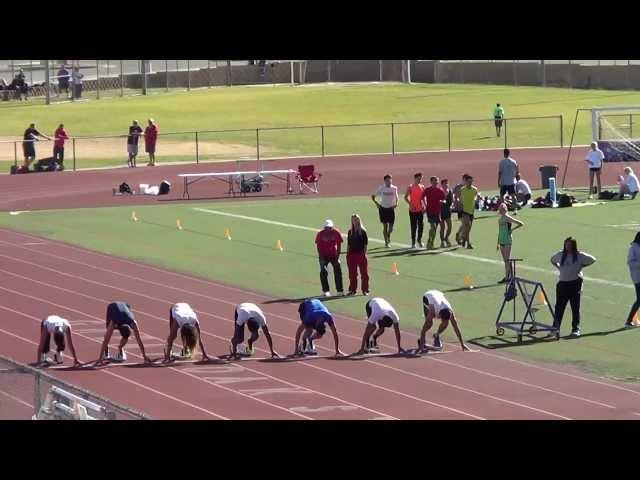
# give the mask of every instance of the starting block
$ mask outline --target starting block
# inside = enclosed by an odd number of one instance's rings
[[[555,315],[548,297],[542,283],[521,278],[516,275],[516,263],[523,259],[509,259],[511,270],[511,279],[506,283],[504,298],[496,319],[496,335],[501,336],[505,334],[505,328],[516,332],[518,343],[522,343],[522,336],[527,333],[531,335],[544,331],[549,331],[558,341],[560,336],[559,330],[553,327]],[[551,317],[551,325],[539,322],[536,318],[536,313],[540,314],[539,310],[545,310],[545,306]],[[513,302],[512,316],[511,320],[503,321],[502,317],[508,302]],[[525,311],[521,321],[517,321],[517,296],[521,298]],[[537,298],[541,300],[540,305],[533,305]],[[534,287],[530,293],[528,287]]]

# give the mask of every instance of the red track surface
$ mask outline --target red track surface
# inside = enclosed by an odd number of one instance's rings
[[[463,354],[456,345],[448,344],[445,353],[418,358],[371,358],[364,360],[313,359],[281,363],[254,361],[202,365],[144,366],[134,363],[140,360],[137,346],[128,345],[131,364],[83,370],[50,369],[51,374],[161,419],[304,419],[638,419],[640,390],[636,385],[620,384],[562,368],[530,363],[507,355],[484,351]],[[0,229],[0,309],[3,321],[0,327],[0,352],[23,362],[34,362],[39,323],[44,316],[55,313],[70,319],[74,327],[76,347],[83,361],[95,360],[104,331],[104,315],[107,303],[121,298],[130,302],[140,323],[145,344],[152,357],[160,357],[168,329],[167,311],[172,303],[185,300],[198,311],[206,346],[211,354],[225,354],[233,327],[231,313],[236,303],[249,300],[261,305],[266,312],[277,349],[284,354],[291,352],[297,322],[296,304],[265,303],[272,299],[264,295],[20,233]],[[3,177],[2,207],[15,210],[118,203],[126,201],[157,202],[159,198],[112,198],[110,188],[120,181],[149,183],[170,176],[168,171],[189,171],[195,168],[182,166],[151,170],[90,172]],[[453,165],[452,156],[469,159],[467,153],[451,154],[446,166],[410,163],[418,157],[379,157],[395,164],[374,170],[372,161],[358,157],[356,167],[342,159],[323,159],[323,194],[368,193],[386,167],[398,177],[420,168],[427,174],[458,176],[461,170],[475,172],[481,186],[492,187],[495,168],[479,167],[480,163]],[[352,352],[358,349],[364,322],[336,315],[343,351]],[[0,392],[0,402],[12,402],[16,412],[29,409],[31,390],[12,392],[14,400]],[[367,164],[367,172],[348,183],[339,177],[360,171]],[[331,338],[320,341],[320,353],[331,354]],[[403,332],[403,344],[415,345],[416,333]],[[52,196],[51,185],[63,181],[66,190]],[[198,170],[225,170],[221,165],[199,165]],[[392,353],[392,338],[385,338],[382,349]],[[257,355],[265,356],[265,341],[261,338]],[[524,150],[518,157],[523,164]]]

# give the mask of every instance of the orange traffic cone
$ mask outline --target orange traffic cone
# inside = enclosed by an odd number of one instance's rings
[[[277,240],[277,243],[276,248],[280,251],[282,252],[284,250],[283,245],[281,241],[282,240]]]
[[[547,304],[545,297],[542,291],[543,290],[539,290],[537,299],[539,304],[546,306]]]
[[[134,222],[138,222],[138,217],[137,219],[136,213],[137,212],[133,211],[131,217]]]
[[[231,229],[227,228],[224,233],[226,239],[231,240],[231,237],[230,230]]]
[[[395,275],[399,275],[399,271],[398,266],[396,262],[393,262],[392,267],[392,273]]]
[[[464,284],[465,288],[470,289],[474,289],[472,277],[470,274],[464,277]]]
[[[177,219],[176,224],[178,230],[183,230],[183,229],[180,219]]]

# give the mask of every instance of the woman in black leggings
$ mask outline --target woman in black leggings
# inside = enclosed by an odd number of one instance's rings
[[[638,232],[630,246],[628,253],[627,262],[629,269],[631,278],[635,286],[636,298],[635,302],[632,306],[625,324],[625,328],[629,328],[640,327],[640,324],[633,324],[633,319],[640,307],[640,232]]]
[[[570,237],[564,241],[564,246],[563,250],[555,254],[551,259],[552,265],[559,269],[559,280],[556,287],[556,297],[554,327],[559,330],[567,303],[570,303],[572,312],[572,328],[571,337],[580,337],[580,303],[583,279],[582,268],[593,264],[596,260],[594,256],[579,251],[576,240]]]

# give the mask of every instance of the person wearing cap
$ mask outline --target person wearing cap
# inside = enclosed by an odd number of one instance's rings
[[[50,350],[51,336],[56,344],[56,352],[54,356],[55,363],[63,364],[63,353],[66,347],[66,342],[68,342],[70,350],[74,360],[74,366],[79,366],[80,362],[76,354],[72,338],[72,331],[70,323],[65,319],[55,315],[49,315],[41,323],[41,330],[40,340],[37,351],[37,363],[41,364],[46,362],[46,355]]]
[[[443,346],[440,336],[448,326],[451,323],[462,348],[463,352],[470,350],[464,342],[452,307],[450,303],[442,292],[437,290],[429,290],[423,294],[423,310],[425,321],[418,342],[418,351],[429,351],[425,344],[425,338],[427,333],[433,325],[434,318],[439,318],[441,322],[436,333],[433,336],[433,348],[440,350]]]
[[[137,323],[128,303],[120,301],[109,303],[106,313],[106,331],[103,342],[101,346],[98,359],[95,365],[101,365],[105,358],[109,358],[109,342],[115,328],[119,331],[122,337],[118,348],[118,353],[114,360],[119,361],[126,361],[127,357],[123,347],[127,344],[132,329],[134,333],[139,347],[145,362],[150,363],[152,362],[146,354]]]
[[[343,241],[342,235],[339,230],[335,228],[332,220],[327,219],[324,224],[324,228],[317,233],[315,241],[317,249],[320,267],[320,278],[323,295],[327,297],[331,295],[328,279],[328,265],[331,264],[333,268],[335,284],[338,295],[344,295],[342,273],[341,266],[339,258],[341,253],[341,245]]]
[[[128,165],[128,167],[135,168],[136,166],[136,158],[138,154],[138,145],[139,137],[143,135],[143,131],[139,124],[137,120],[133,120],[132,124],[129,128],[129,134],[127,138]]]
[[[500,103],[497,103],[493,114],[497,137],[501,137],[501,130],[504,118],[505,112],[504,108],[502,107]]]
[[[384,333],[385,329],[393,326],[398,350],[398,354],[405,352],[401,345],[401,335],[399,327],[399,315],[391,304],[383,298],[372,298],[365,304],[365,310],[367,317],[367,324],[363,335],[361,349],[354,355],[360,355],[366,352],[375,353],[378,349],[377,339]]]
[[[590,143],[590,149],[584,161],[589,165],[589,199],[593,199],[594,179],[595,175],[597,185],[595,193],[599,195],[601,191],[601,173],[605,157],[603,152],[598,147],[598,145],[595,141]]]
[[[158,128],[153,118],[148,119],[148,125],[145,130],[144,134],[145,140],[145,150],[149,156],[149,162],[147,166],[155,166],[155,155],[158,132]]]
[[[234,317],[234,335],[231,341],[231,352],[230,357],[234,358],[238,358],[237,348],[244,340],[245,330],[244,332],[245,324],[251,334],[247,344],[250,354],[253,354],[253,346],[259,337],[259,330],[262,329],[268,344],[272,358],[279,358],[279,354],[273,349],[273,341],[267,326],[266,318],[263,312],[257,305],[247,302],[243,302],[236,306]]]

